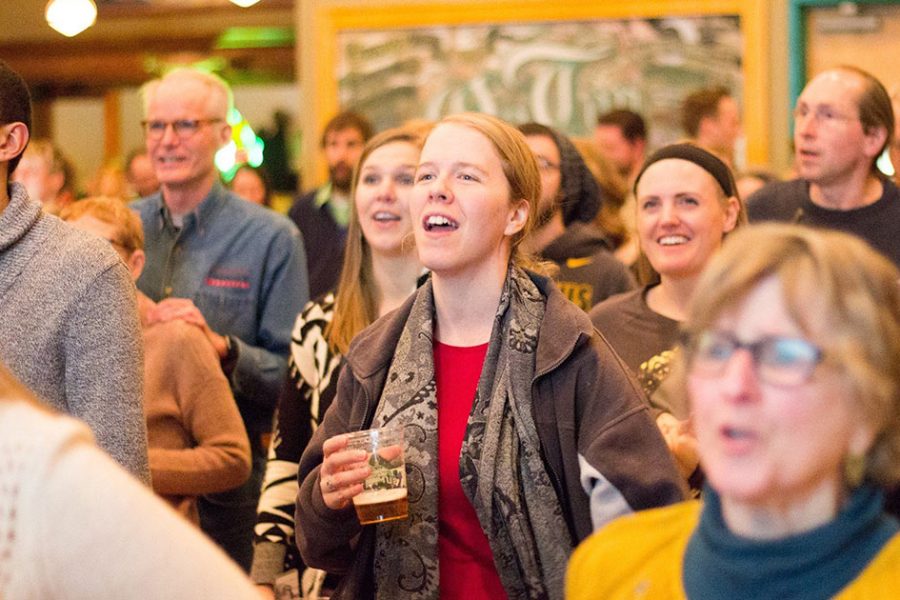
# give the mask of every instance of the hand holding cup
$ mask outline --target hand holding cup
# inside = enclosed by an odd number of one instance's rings
[[[320,481],[320,487],[325,504],[332,510],[339,510],[347,506],[353,498],[364,490],[363,482],[372,473],[368,463],[368,454],[363,450],[347,449],[349,434],[341,434],[330,438],[324,442],[323,447],[324,459],[319,473]]]

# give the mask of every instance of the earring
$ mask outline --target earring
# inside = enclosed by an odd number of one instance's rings
[[[862,454],[851,453],[846,454],[844,461],[844,478],[847,485],[851,488],[858,488],[862,483],[865,475],[866,467],[866,456]]]

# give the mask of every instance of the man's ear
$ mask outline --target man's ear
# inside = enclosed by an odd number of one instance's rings
[[[0,162],[6,163],[23,153],[30,138],[27,126],[21,122],[12,122],[0,127]]]
[[[229,143],[232,139],[232,129],[231,125],[227,123],[221,127],[219,134],[219,148],[223,147]]]
[[[133,251],[129,258],[125,261],[128,268],[132,275],[133,280],[137,281],[141,274],[145,265],[146,259],[144,251],[139,249]]]

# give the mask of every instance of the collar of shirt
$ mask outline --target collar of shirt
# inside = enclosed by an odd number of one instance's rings
[[[176,233],[184,228],[194,224],[201,228],[204,223],[210,220],[212,216],[218,209],[224,200],[226,192],[225,188],[219,183],[215,183],[206,197],[192,212],[182,215],[180,226],[169,210],[160,191],[160,215],[162,226],[165,230]]]

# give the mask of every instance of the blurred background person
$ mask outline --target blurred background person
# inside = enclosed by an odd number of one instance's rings
[[[891,598],[900,573],[900,539],[897,521],[883,513],[883,489],[900,480],[900,274],[892,264],[859,239],[843,233],[776,224],[744,228],[730,237],[699,281],[685,326],[684,362],[674,378],[690,402],[702,465],[708,479],[702,502],[690,502],[621,519],[595,535],[576,551],[568,570],[567,595],[571,600],[633,598],[637,589],[647,598]]]
[[[572,138],[571,141],[581,156],[586,166],[593,176],[599,188],[601,201],[599,210],[593,222],[614,247],[614,256],[629,241],[629,233],[621,215],[621,211],[630,192],[627,181],[615,169],[608,160],[601,155],[591,140],[583,138]]]
[[[344,574],[333,598],[401,598],[412,585],[424,597],[471,598],[560,598],[565,565],[572,547],[595,528],[621,514],[679,500],[684,490],[676,469],[634,383],[605,341],[594,333],[587,316],[564,297],[551,280],[523,270],[527,260],[519,247],[537,216],[542,181],[535,157],[520,131],[492,116],[468,112],[443,118],[428,135],[420,156],[410,207],[418,257],[432,275],[406,302],[358,335],[347,355],[336,398],[300,460],[296,523],[298,548],[309,565]],[[364,452],[347,451],[347,432],[388,425],[404,427],[407,432],[406,464],[409,477],[409,519],[361,527],[350,500],[361,491],[369,470]]]
[[[793,132],[796,178],[767,185],[746,199],[750,222],[775,221],[841,230],[859,236],[900,266],[900,238],[897,234],[897,225],[900,221],[900,189],[878,169],[878,160],[890,146],[896,122],[889,94],[881,82],[871,74],[855,66],[843,65],[823,71],[809,81],[795,102]]]
[[[0,492],[0,592],[5,600],[53,599],[58,600],[115,600],[138,597],[144,600],[167,600],[203,598],[250,600],[258,597],[249,581],[222,552],[97,448],[85,424],[38,406],[38,401],[0,364]]]
[[[541,178],[541,194],[534,226],[523,243],[523,248],[529,253],[556,264],[558,269],[553,278],[567,298],[585,311],[607,297],[633,288],[635,283],[630,273],[612,254],[614,245],[594,223],[603,200],[596,180],[572,142],[565,136],[546,126],[535,123],[527,123],[519,126],[536,158]]]
[[[739,197],[743,199],[750,197],[753,193],[771,183],[779,181],[779,178],[773,173],[764,169],[751,169],[740,173],[735,176],[736,185]]]
[[[691,141],[715,154],[733,168],[737,168],[735,152],[735,147],[742,133],[740,109],[731,92],[724,85],[695,90],[685,98],[682,104],[681,113],[682,128]]]
[[[75,175],[70,162],[64,155],[61,150],[48,139],[37,138],[30,141],[14,174],[11,179],[24,185],[30,197],[40,202],[48,214],[58,214],[61,209],[76,199]]]
[[[272,198],[272,190],[269,178],[265,169],[261,167],[254,167],[246,164],[238,168],[228,187],[240,197],[255,204],[270,207]]]
[[[107,161],[99,167],[88,183],[85,190],[88,197],[102,197],[122,199],[129,197],[129,191],[128,183],[125,172],[118,159],[112,159]]]
[[[288,214],[301,232],[306,252],[309,275],[310,299],[316,299],[335,288],[340,273],[350,212],[350,192],[353,173],[365,144],[374,132],[372,126],[363,115],[352,111],[344,111],[331,118],[324,128],[320,143],[328,167],[329,181],[322,186],[310,191],[297,199]]]
[[[422,270],[412,238],[412,224],[408,206],[424,133],[409,128],[390,129],[373,137],[364,148],[352,187],[351,210],[344,264],[337,291],[307,305],[298,316],[293,330],[288,375],[279,399],[276,424],[259,505],[251,578],[269,590],[277,577],[293,568],[302,575],[304,567],[296,546],[293,520],[298,489],[297,473],[301,455],[335,396],[339,371],[352,339],[368,325],[397,307],[413,292]]]
[[[153,489],[189,520],[198,525],[197,495],[227,491],[245,482],[250,472],[249,441],[227,380],[221,370],[214,349],[199,329],[180,320],[153,323],[152,313],[157,305],[141,292],[137,291],[138,310],[143,332],[144,364],[143,394],[148,436],[148,453]],[[144,267],[143,234],[140,218],[118,198],[87,198],[62,209],[61,218],[77,228],[109,242],[128,267],[135,281]]]
[[[681,323],[685,318],[699,278],[704,268],[719,249],[725,236],[747,220],[737,192],[732,174],[726,164],[711,153],[691,144],[674,144],[660,149],[648,158],[635,183],[636,221],[642,255],[652,270],[649,281],[640,289],[611,298],[593,308],[589,314],[593,323],[637,377],[646,395],[658,412],[657,421],[664,433],[685,477],[690,477],[696,466],[696,456],[690,439],[679,434],[684,428],[679,422],[689,418],[684,406],[671,403],[656,392],[670,372]]]
[[[595,146],[601,155],[611,163],[624,180],[625,196],[619,208],[618,214],[626,233],[623,243],[616,249],[615,254],[618,259],[630,267],[634,267],[640,254],[634,217],[635,213],[634,200],[632,192],[634,180],[643,164],[648,150],[648,134],[645,121],[641,115],[633,111],[625,109],[617,109],[604,114],[599,117],[594,133]]]
[[[156,193],[159,189],[160,185],[150,157],[145,148],[135,148],[128,156],[126,163],[126,177],[134,196],[140,198]]]
[[[634,111],[623,109],[616,109],[599,116],[594,131],[594,139],[597,150],[615,167],[618,172],[630,185],[633,181],[644,162],[648,148],[647,142],[648,138],[646,125],[642,116]]]

